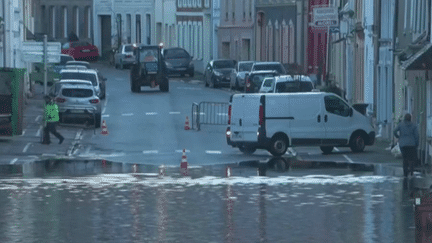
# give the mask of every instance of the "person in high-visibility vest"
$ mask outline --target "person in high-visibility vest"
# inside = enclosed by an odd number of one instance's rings
[[[44,114],[45,123],[44,134],[44,138],[42,144],[50,144],[50,132],[59,139],[59,144],[60,144],[64,141],[64,137],[59,133],[57,132],[56,127],[56,126],[59,121],[59,110],[58,105],[53,102],[50,96],[46,96],[44,97],[45,101]]]

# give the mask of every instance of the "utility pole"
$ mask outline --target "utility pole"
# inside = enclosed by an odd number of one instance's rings
[[[6,13],[5,8],[6,10],[5,3],[6,0],[2,0],[2,14],[3,20],[2,18],[1,24],[3,28],[3,47],[3,67],[6,67],[6,25],[5,21],[6,17]]]

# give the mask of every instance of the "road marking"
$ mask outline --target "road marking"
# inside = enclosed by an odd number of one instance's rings
[[[42,154],[42,156],[47,156],[45,157],[52,156],[56,156],[56,154]]]
[[[36,133],[35,137],[36,135],[36,137],[40,137],[41,129],[42,131],[42,126],[40,126],[40,127]]]
[[[205,153],[210,154],[220,154],[223,152],[219,151],[206,150]]]
[[[133,113],[123,113],[122,116],[133,116]]]
[[[146,112],[146,115],[157,115],[157,112]]]
[[[169,112],[169,114],[180,114],[180,112]]]
[[[106,110],[106,107],[104,107],[102,111],[102,114],[104,114]]]
[[[22,132],[23,133],[19,136],[24,136],[26,131],[26,130],[25,128]]]
[[[177,89],[192,90],[202,90],[202,88],[188,87],[177,87]]]
[[[15,158],[11,160],[10,163],[11,164],[15,164],[18,160],[18,158]]]
[[[102,115],[102,117],[110,117],[110,115],[109,114],[106,114]]]
[[[115,78],[115,80],[124,80],[124,78]]]
[[[343,157],[347,160],[348,160],[349,163],[354,163],[353,160],[352,160],[345,154],[343,154]],[[335,149],[334,147],[335,151],[339,152],[340,150],[339,149],[335,147]]]
[[[38,122],[41,117],[42,117],[42,115],[38,115],[35,119],[35,122]]]
[[[184,150],[175,150],[175,152],[180,153],[184,152],[182,151]],[[190,153],[190,150],[185,150],[186,153]]]
[[[78,131],[76,135],[75,140],[81,139],[82,138],[81,134],[82,135],[83,130],[79,130],[81,131]]]
[[[228,116],[228,113],[217,113],[217,115],[222,116]]]
[[[91,147],[92,146],[88,146],[86,149],[85,154],[89,154]]]
[[[108,94],[106,94],[104,104],[104,108],[106,108],[108,100]]]
[[[24,147],[23,152],[24,153],[26,153],[31,144],[32,143],[26,143],[28,144]]]
[[[158,150],[145,150],[144,149],[143,154],[157,154],[158,152]]]

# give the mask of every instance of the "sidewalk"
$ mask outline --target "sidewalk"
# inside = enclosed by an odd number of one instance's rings
[[[0,137],[0,164],[17,164],[42,159],[46,157],[62,157],[67,155],[70,150],[75,137],[76,130],[69,129],[59,126],[58,130],[65,138],[64,142],[60,145],[55,137],[51,135],[51,145],[45,145],[41,144],[42,126],[42,119],[44,102],[43,97],[43,86],[39,85],[35,85],[35,89],[30,98],[28,98],[26,106],[24,109],[23,128],[23,134],[11,137]]]

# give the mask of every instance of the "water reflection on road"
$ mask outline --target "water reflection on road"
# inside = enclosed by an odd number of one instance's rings
[[[226,178],[218,172],[200,176],[184,177],[168,171],[163,178],[158,177],[158,173],[116,173],[66,177],[53,174],[41,177],[13,177],[0,179],[0,242],[402,242],[414,242],[414,215],[408,189],[400,177],[377,174],[373,171],[363,172],[339,168],[310,170],[292,169],[282,173],[274,171],[268,176],[257,176],[254,168],[233,169],[231,178]]]

